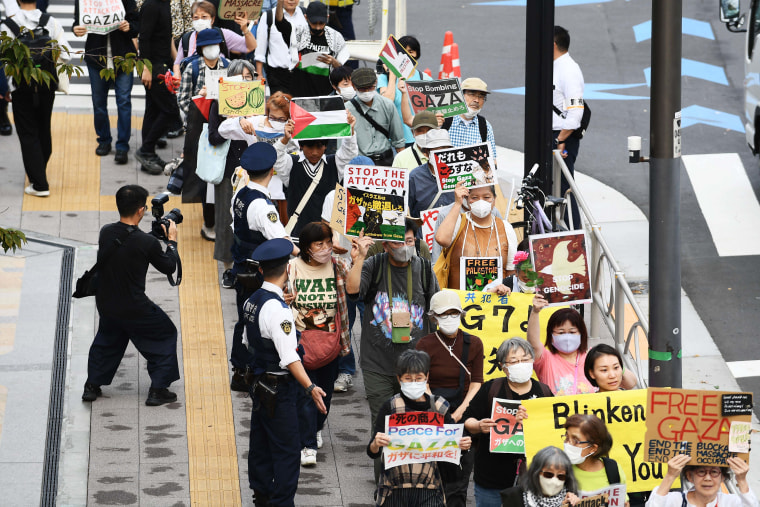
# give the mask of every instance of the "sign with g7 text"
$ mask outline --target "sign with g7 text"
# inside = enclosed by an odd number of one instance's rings
[[[584,231],[570,231],[564,232],[532,235],[529,237],[533,268],[537,274],[540,281],[536,288],[536,293],[542,294],[551,305],[560,305],[586,303],[592,302],[591,278],[587,250],[588,242]]]
[[[467,106],[464,101],[463,96],[458,79],[448,79],[429,81],[407,81],[407,88],[412,107],[416,114],[424,110],[430,110],[436,113],[442,113],[444,117],[450,117],[465,113],[467,112]]]
[[[463,181],[466,187],[482,186],[495,183],[495,166],[488,142],[471,145],[432,151],[430,155],[434,161],[436,170],[438,189],[443,192],[448,192],[454,190],[459,182]]]
[[[219,114],[225,116],[246,116],[263,115],[265,111],[265,89],[262,81],[228,81],[224,80],[219,83],[219,98],[218,102],[219,108]]]
[[[121,0],[78,0],[79,4],[80,24],[87,28],[87,33],[100,34],[107,34],[118,29],[121,22],[125,20],[125,10]]]
[[[517,421],[516,416],[521,402],[517,400],[510,400],[494,398],[492,408],[491,418],[497,425],[490,429],[489,450],[492,453],[507,453],[524,454],[525,450],[522,424]]]
[[[230,20],[234,20],[237,13],[246,13],[249,21],[257,20],[262,9],[263,0],[220,0],[218,12],[220,18]]]
[[[651,491],[660,484],[667,469],[663,463],[648,463],[644,438],[647,424],[647,390],[623,391],[532,399],[521,401],[529,416],[523,423],[526,453],[528,461],[541,449],[550,445],[562,448],[565,423],[568,417],[577,413],[595,415],[604,422],[613,439],[614,444],[609,454],[621,467],[627,478],[627,492]]]
[[[464,424],[443,424],[443,415],[433,412],[408,412],[399,414],[393,414],[386,417],[386,431],[391,443],[383,449],[384,464],[386,470],[400,465],[433,461],[442,461],[459,464],[461,456],[459,441],[462,437]]]
[[[647,461],[664,463],[677,454],[689,454],[692,458],[688,465],[704,465],[727,466],[726,458],[738,456],[746,461],[749,457],[747,452],[732,452],[729,448],[732,440],[737,441],[742,438],[748,440],[751,428],[740,424],[737,428],[744,428],[744,436],[734,428],[733,436],[731,432],[733,423],[750,423],[752,411],[752,393],[655,388],[649,388],[647,400],[647,416],[645,441]],[[742,407],[733,407],[735,399],[745,399]],[[727,405],[733,408],[726,414]]]

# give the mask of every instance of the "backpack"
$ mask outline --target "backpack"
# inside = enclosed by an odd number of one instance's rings
[[[570,135],[580,140],[582,140],[590,123],[591,113],[590,107],[588,106],[588,102],[584,100],[583,102],[584,106],[584,109],[579,128],[573,131],[574,132]],[[553,110],[557,115],[561,116],[564,114],[557,107],[553,105]]]
[[[11,31],[16,39],[27,47],[30,51],[33,66],[47,72],[51,75],[50,89],[54,92],[58,87],[58,73],[56,68],[54,54],[55,48],[51,46],[52,38],[47,28],[47,25],[51,17],[48,13],[43,13],[36,28],[30,29],[25,27],[21,28],[16,22],[9,18],[2,21]],[[14,77],[14,85],[20,89],[35,89],[39,86],[45,87],[44,83],[39,83],[33,82],[28,84],[23,80],[16,80]]]
[[[196,52],[196,53],[189,57],[183,59],[180,65],[181,72],[183,73],[187,65],[192,65],[192,89],[194,90],[198,80],[200,67],[200,60],[202,56]],[[229,66],[229,61],[225,57],[220,55],[219,61],[221,68],[225,68]]]
[[[480,136],[482,142],[487,142],[487,126],[486,119],[479,114],[477,116],[478,120],[478,124]],[[453,123],[453,117],[446,117],[441,127],[442,129],[449,130]]]
[[[194,60],[192,59],[199,57],[197,49],[193,55],[188,55],[188,50],[190,42],[190,39],[195,30],[190,30],[181,35],[181,43],[182,47],[185,52],[185,58],[180,63],[180,73],[184,72],[186,66]],[[222,29],[217,27],[211,27],[218,32],[223,41],[220,45],[221,55],[223,55],[227,58],[229,58],[229,51],[227,47],[225,38]]]

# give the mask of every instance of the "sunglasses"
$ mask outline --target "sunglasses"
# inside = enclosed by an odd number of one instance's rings
[[[563,473],[555,474],[552,472],[546,471],[542,471],[541,474],[544,478],[548,479],[552,479],[556,476],[560,481],[565,481],[566,479],[566,474]]]

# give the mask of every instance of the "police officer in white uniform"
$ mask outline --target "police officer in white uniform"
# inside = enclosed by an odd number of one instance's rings
[[[580,126],[584,108],[583,98],[584,86],[584,79],[580,68],[568,53],[570,42],[569,32],[561,26],[554,26],[553,79],[553,107],[552,124],[555,148],[561,151],[566,164],[570,171],[574,176],[574,163],[578,154],[580,141],[574,134]],[[580,227],[577,207],[573,202],[573,223],[576,228]],[[562,186],[562,196],[569,186],[563,177]]]
[[[297,399],[305,394],[310,396],[320,412],[327,414],[323,399],[325,393],[321,388],[312,383],[302,364],[292,311],[284,301],[283,291],[288,279],[286,266],[294,247],[288,239],[280,238],[265,241],[253,252],[252,259],[258,263],[264,279],[262,286],[243,305],[249,349],[253,356],[254,384],[252,390],[253,407],[251,421],[248,475],[256,506],[293,507],[300,471],[300,440],[297,409]]]

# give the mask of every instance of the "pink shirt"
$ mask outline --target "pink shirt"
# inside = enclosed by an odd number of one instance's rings
[[[245,37],[225,28],[221,28],[228,49],[230,52],[246,54],[248,52],[246,44]],[[188,46],[189,44],[189,52],[187,52],[180,41],[177,52],[177,56],[174,63],[176,65],[180,65],[186,54],[193,55],[196,50],[196,42],[197,32],[195,32],[190,35]]]
[[[548,385],[553,393],[558,396],[593,393],[598,390],[588,382],[584,372],[584,366],[587,353],[577,353],[575,366],[570,363],[557,354],[552,353],[545,347],[540,358],[534,362],[534,369],[538,377],[539,381]]]

